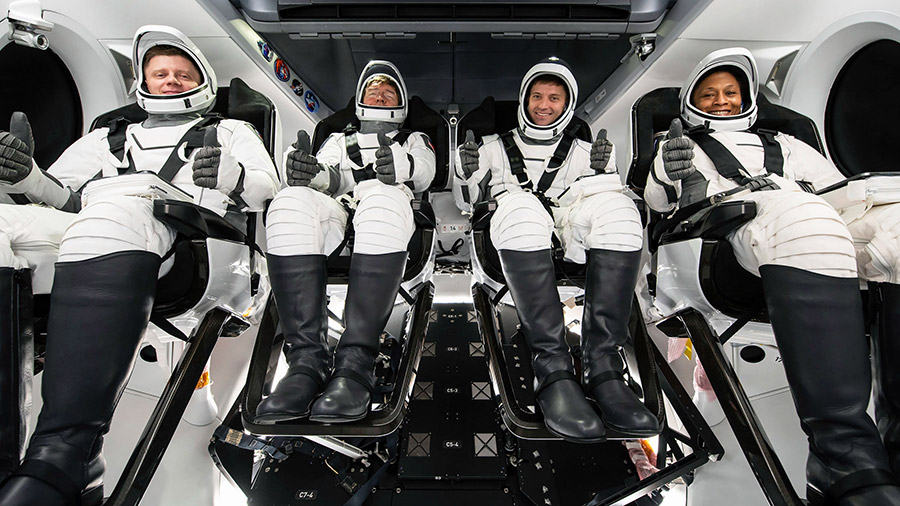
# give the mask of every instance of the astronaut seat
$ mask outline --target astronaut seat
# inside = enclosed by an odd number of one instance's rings
[[[669,216],[663,216],[651,211],[648,226],[649,250],[657,256],[656,266],[662,266],[677,261],[683,270],[687,257],[673,245],[691,242],[696,262],[691,269],[696,276],[686,275],[681,271],[677,280],[668,276],[675,274],[657,268],[651,288],[657,298],[657,306],[665,316],[686,305],[696,307],[714,320],[724,318],[726,322],[743,316],[767,323],[764,307],[761,303],[762,289],[759,278],[742,269],[737,263],[730,245],[723,239],[727,233],[756,216],[755,203],[736,200],[700,206],[688,206]],[[679,115],[679,88],[660,88],[645,95],[636,102],[632,110],[634,154],[625,183],[638,194],[642,196],[661,138],[660,132],[667,130],[671,120]],[[786,108],[770,103],[761,93],[758,97],[759,114],[753,129],[787,133],[805,142],[824,154],[818,132],[812,120]]]
[[[191,402],[214,347],[220,337],[236,337],[249,327],[264,306],[269,292],[264,258],[256,244],[256,213],[226,212],[224,216],[189,202],[159,198],[154,201],[153,214],[178,232],[174,246],[166,256],[172,264],[167,273],[158,280],[154,304],[138,362],[154,362],[168,358],[173,366],[167,383],[159,394],[159,399],[109,501],[116,504],[127,496],[136,503],[144,493],[174,433]],[[246,121],[258,132],[269,155],[273,154],[276,123],[274,104],[236,77],[229,86],[219,87],[215,104],[208,115]],[[103,114],[94,120],[90,129],[110,127],[111,135],[118,130],[124,134],[125,125],[146,119],[148,113],[135,103]],[[34,328],[36,336],[46,335],[49,294],[35,294]],[[187,139],[188,144],[203,145],[203,132],[199,132],[199,139]],[[157,357],[157,349],[169,356]],[[214,411],[204,415],[215,417]]]
[[[734,354],[723,349],[723,344],[749,322],[763,331],[754,332],[753,336],[765,336],[769,322],[760,279],[740,266],[726,237],[728,233],[756,216],[756,204],[750,201],[730,200],[713,203],[705,199],[700,205],[689,205],[667,216],[651,211],[647,228],[648,245],[651,255],[651,270],[647,282],[652,303],[648,313],[651,323],[670,338],[689,338],[731,427],[764,492],[770,497],[796,497],[780,461],[770,446],[750,402],[748,391],[757,391],[750,385],[742,386],[740,369],[743,363],[759,367],[775,362],[775,354],[763,350],[776,346],[773,337],[754,343],[734,343]],[[633,140],[633,158],[627,177],[627,185],[639,195],[643,195],[658,150],[673,118],[679,117],[679,88],[659,88],[637,99],[632,110]],[[805,142],[820,152],[824,152],[814,121],[784,107],[771,103],[760,93],[757,97],[758,117],[752,128],[787,133]],[[778,374],[755,371],[772,379]]]
[[[365,418],[350,423],[328,424],[299,420],[271,423],[260,423],[255,413],[264,395],[271,393],[281,352],[282,335],[276,331],[274,336],[260,334],[253,355],[241,411],[244,428],[255,434],[282,436],[354,436],[375,437],[390,434],[402,423],[406,407],[406,401],[415,380],[415,373],[424,342],[425,323],[433,294],[433,286],[430,281],[434,267],[434,240],[435,218],[426,190],[411,201],[416,228],[408,244],[408,256],[398,298],[383,334],[380,356],[376,365],[376,382],[371,409]],[[407,117],[400,129],[425,133],[430,139],[435,150],[436,166],[435,175],[429,189],[442,189],[446,183],[448,172],[448,125],[445,119],[429,107],[417,96],[411,96]],[[341,312],[349,279],[350,263],[354,237],[350,222],[343,242],[327,259],[329,314],[329,349],[334,343],[334,329],[343,327]],[[312,152],[316,153],[330,134],[343,131],[348,127],[360,127],[355,111],[355,103],[352,98],[347,107],[322,120],[316,127],[312,140]]]
[[[505,424],[516,436],[528,439],[549,439],[558,438],[544,424],[543,417],[537,410],[534,392],[530,352],[523,333],[518,329],[519,321],[505,282],[498,252],[494,247],[490,237],[490,221],[497,204],[492,200],[483,202],[472,202],[472,231],[470,237],[474,280],[473,294],[491,374],[496,385],[500,386],[501,413]],[[641,396],[650,411],[661,423],[664,419],[664,408],[651,346],[635,312],[638,308],[636,300],[632,305],[632,317],[629,323],[629,333],[634,339],[634,353],[628,354],[637,361],[626,365],[627,384]],[[556,278],[562,298],[569,298],[565,303],[568,341],[576,357],[581,353],[579,346],[580,316],[572,310],[583,308],[586,265],[564,260],[558,237],[553,236],[553,260]],[[467,131],[471,130],[477,138],[490,134],[506,132],[517,127],[516,117],[517,101],[496,101],[489,96],[482,104],[465,115],[457,125],[458,139],[464,139]],[[593,141],[589,125],[575,116],[571,124],[577,138],[589,142]],[[607,428],[607,439],[617,439],[625,436]],[[463,191],[463,198],[468,199],[468,192]],[[640,386],[635,376],[642,378]],[[638,371],[639,375],[627,371]]]

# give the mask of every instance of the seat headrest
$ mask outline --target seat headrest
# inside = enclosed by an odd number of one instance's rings
[[[632,109],[632,133],[633,149],[632,162],[627,175],[626,184],[641,194],[646,185],[647,178],[655,155],[658,134],[667,131],[672,119],[679,116],[679,101],[678,96],[680,89],[676,87],[654,89],[637,100]],[[758,116],[753,128],[772,130],[791,135],[807,143],[824,155],[824,151],[816,125],[810,118],[782,106],[772,103],[761,93],[758,97]]]

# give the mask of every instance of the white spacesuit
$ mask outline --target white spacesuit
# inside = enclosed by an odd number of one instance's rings
[[[8,156],[0,163],[2,179],[12,182],[6,192],[70,212],[34,206],[0,205],[0,233],[8,250],[0,254],[10,268],[41,267],[28,252],[28,245],[36,242],[44,247],[44,260],[53,260],[51,252],[58,244],[59,254],[53,285],[43,380],[43,410],[22,464],[0,491],[0,504],[73,504],[82,496],[82,504],[99,504],[102,494],[102,439],[129,373],[149,317],[157,278],[168,268],[161,260],[175,243],[176,231],[153,216],[153,200],[138,196],[126,185],[93,192],[82,210],[76,195],[90,180],[149,170],[188,193],[195,203],[225,215],[226,210],[258,210],[277,192],[278,176],[266,150],[253,128],[244,122],[203,117],[215,100],[217,84],[212,68],[197,47],[178,30],[161,26],[144,26],[135,33],[133,59],[137,82],[137,103],[149,114],[146,120],[119,130],[115,127],[98,129],[79,139],[44,173],[29,160],[24,164],[7,163]],[[3,154],[32,153],[26,142],[14,144]],[[59,233],[64,223],[69,223],[60,239]]]
[[[398,129],[406,118],[409,97],[401,75],[393,63],[372,60],[362,71],[357,85],[356,110],[359,126],[330,135],[314,157],[310,152],[308,134],[300,131],[297,144],[287,152],[286,169],[289,186],[280,191],[267,212],[268,268],[285,338],[285,354],[289,367],[288,374],[257,408],[257,419],[264,423],[308,417],[313,421],[346,422],[366,417],[374,384],[374,364],[380,343],[378,338],[389,318],[404,272],[408,244],[415,227],[410,202],[414,192],[426,190],[435,174],[435,155],[427,135]],[[345,329],[330,364],[326,345],[326,256],[343,245],[347,221],[352,212],[354,236],[344,320]]]
[[[693,204],[713,195],[755,201],[758,215],[727,235],[740,265],[762,278],[769,315],[803,429],[811,441],[807,466],[808,496],[812,504],[818,504],[826,493],[838,494],[840,505],[900,504],[900,490],[888,484],[890,468],[878,432],[866,413],[871,381],[857,273],[857,256],[860,252],[859,272],[865,276],[866,266],[889,258],[894,266],[899,244],[893,241],[889,255],[878,242],[898,235],[884,232],[896,224],[883,222],[879,210],[858,221],[868,226],[850,224],[851,232],[834,209],[820,197],[803,190],[820,189],[844,179],[837,169],[813,148],[788,135],[756,129],[758,74],[752,54],[744,48],[728,48],[711,53],[695,67],[680,93],[682,119],[690,128],[683,132],[680,121],[675,119],[655,160],[644,196],[650,207],[663,213]]]
[[[472,201],[496,198],[497,208],[490,222],[490,237],[500,256],[503,271],[533,354],[537,398],[549,429],[567,439],[579,441],[597,441],[605,438],[604,422],[619,431],[645,436],[658,432],[658,422],[622,380],[623,366],[618,350],[627,338],[627,323],[641,255],[642,231],[640,216],[632,200],[625,194],[616,168],[614,150],[602,130],[593,144],[575,138],[578,125],[572,123],[577,97],[577,83],[567,64],[557,58],[549,58],[533,66],[524,76],[519,93],[518,128],[505,134],[485,136],[479,148],[470,132],[460,150],[460,176],[465,181]],[[559,234],[567,259],[588,265],[582,339],[584,388],[599,404],[603,415],[603,423],[586,401],[574,374],[574,368],[566,341],[550,247],[554,230]]]

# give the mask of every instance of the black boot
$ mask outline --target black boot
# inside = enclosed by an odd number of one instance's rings
[[[133,365],[141,338],[149,319],[161,257],[152,253],[128,251],[76,262],[57,263],[52,293],[42,390],[44,404],[23,463],[0,490],[0,504],[7,506],[41,505],[45,506],[84,505],[99,505],[102,499],[102,475],[105,467],[101,454],[102,440]]]
[[[338,423],[355,421],[364,418],[368,413],[375,382],[374,367],[379,348],[379,336],[383,331],[391,314],[403,275],[407,256],[407,251],[379,255],[352,254],[348,287],[344,310],[345,329],[335,351],[334,371],[322,395],[314,403],[311,409],[310,420],[318,422]]]
[[[0,482],[18,466],[25,443],[27,424],[27,408],[31,406],[31,387],[33,372],[33,297],[31,287],[31,269],[0,268],[0,333]]]
[[[876,323],[872,329],[875,373],[874,377],[875,389],[875,411],[878,428],[884,442],[895,479],[900,478],[900,285],[888,283],[876,283],[868,282],[871,306],[876,316]]]
[[[326,288],[327,283],[326,256],[319,255],[279,256],[270,254],[267,257],[269,274],[285,340],[284,351],[289,370],[272,393],[257,406],[257,422],[269,423],[308,417],[312,402],[324,386],[327,378],[329,365],[326,339],[328,326]]]
[[[641,251],[625,252],[596,249],[588,251],[588,263],[585,288],[585,301],[582,328],[582,350],[583,382],[586,391],[599,405],[605,426],[617,431],[639,437],[646,437],[657,434],[661,430],[657,419],[638,398],[634,391],[624,382],[624,364],[618,350],[626,343],[632,301],[640,265]]]
[[[810,451],[807,463],[807,497],[811,505],[822,504],[823,496],[835,496],[833,504],[845,506],[883,506],[900,504],[900,488],[891,485],[887,455],[874,423],[866,412],[871,386],[871,373],[866,342],[863,330],[862,305],[857,278],[836,278],[785,266],[764,265],[760,269],[770,319],[803,430],[808,437]]]
[[[549,250],[528,252],[500,249],[499,254],[504,274],[523,330],[533,356],[536,400],[544,416],[546,427],[552,432],[569,441],[587,443],[605,441],[605,432],[602,422],[585,397],[575,375],[573,362],[565,337],[565,329],[562,309],[556,284],[555,272]]]

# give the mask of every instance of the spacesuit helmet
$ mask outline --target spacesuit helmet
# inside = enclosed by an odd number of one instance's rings
[[[147,25],[138,29],[134,37],[132,61],[136,80],[136,97],[138,105],[150,114],[176,114],[192,112],[206,113],[212,106],[215,100],[217,89],[217,82],[215,74],[209,62],[196,45],[181,32],[171,27],[158,25]],[[199,86],[181,93],[168,95],[153,95],[148,90],[144,71],[145,57],[148,51],[155,46],[169,46],[179,49],[196,67],[201,77]]]
[[[530,138],[540,140],[549,140],[560,134],[573,118],[578,95],[578,89],[576,80],[568,64],[560,58],[554,57],[549,57],[537,63],[527,71],[522,80],[519,92],[519,106],[517,112],[519,128],[523,135]],[[555,77],[565,85],[567,94],[565,107],[561,115],[550,124],[545,126],[537,125],[530,116],[528,109],[529,98],[533,84],[541,78],[548,76]]]
[[[757,114],[758,73],[755,60],[749,50],[738,47],[714,51],[701,60],[690,74],[679,94],[680,108],[680,116],[689,127],[704,126],[716,131],[739,131],[749,129],[756,120]],[[742,104],[739,114],[725,116],[709,114],[699,109],[693,102],[694,89],[708,77],[720,71],[728,72],[737,80],[740,86]]]
[[[356,116],[361,121],[376,121],[402,124],[406,118],[408,110],[408,96],[406,87],[400,72],[394,64],[388,61],[380,60],[373,60],[368,63],[360,74],[356,91]],[[396,91],[398,106],[386,106],[368,105],[364,103],[366,90],[371,85],[377,82],[390,84]]]

